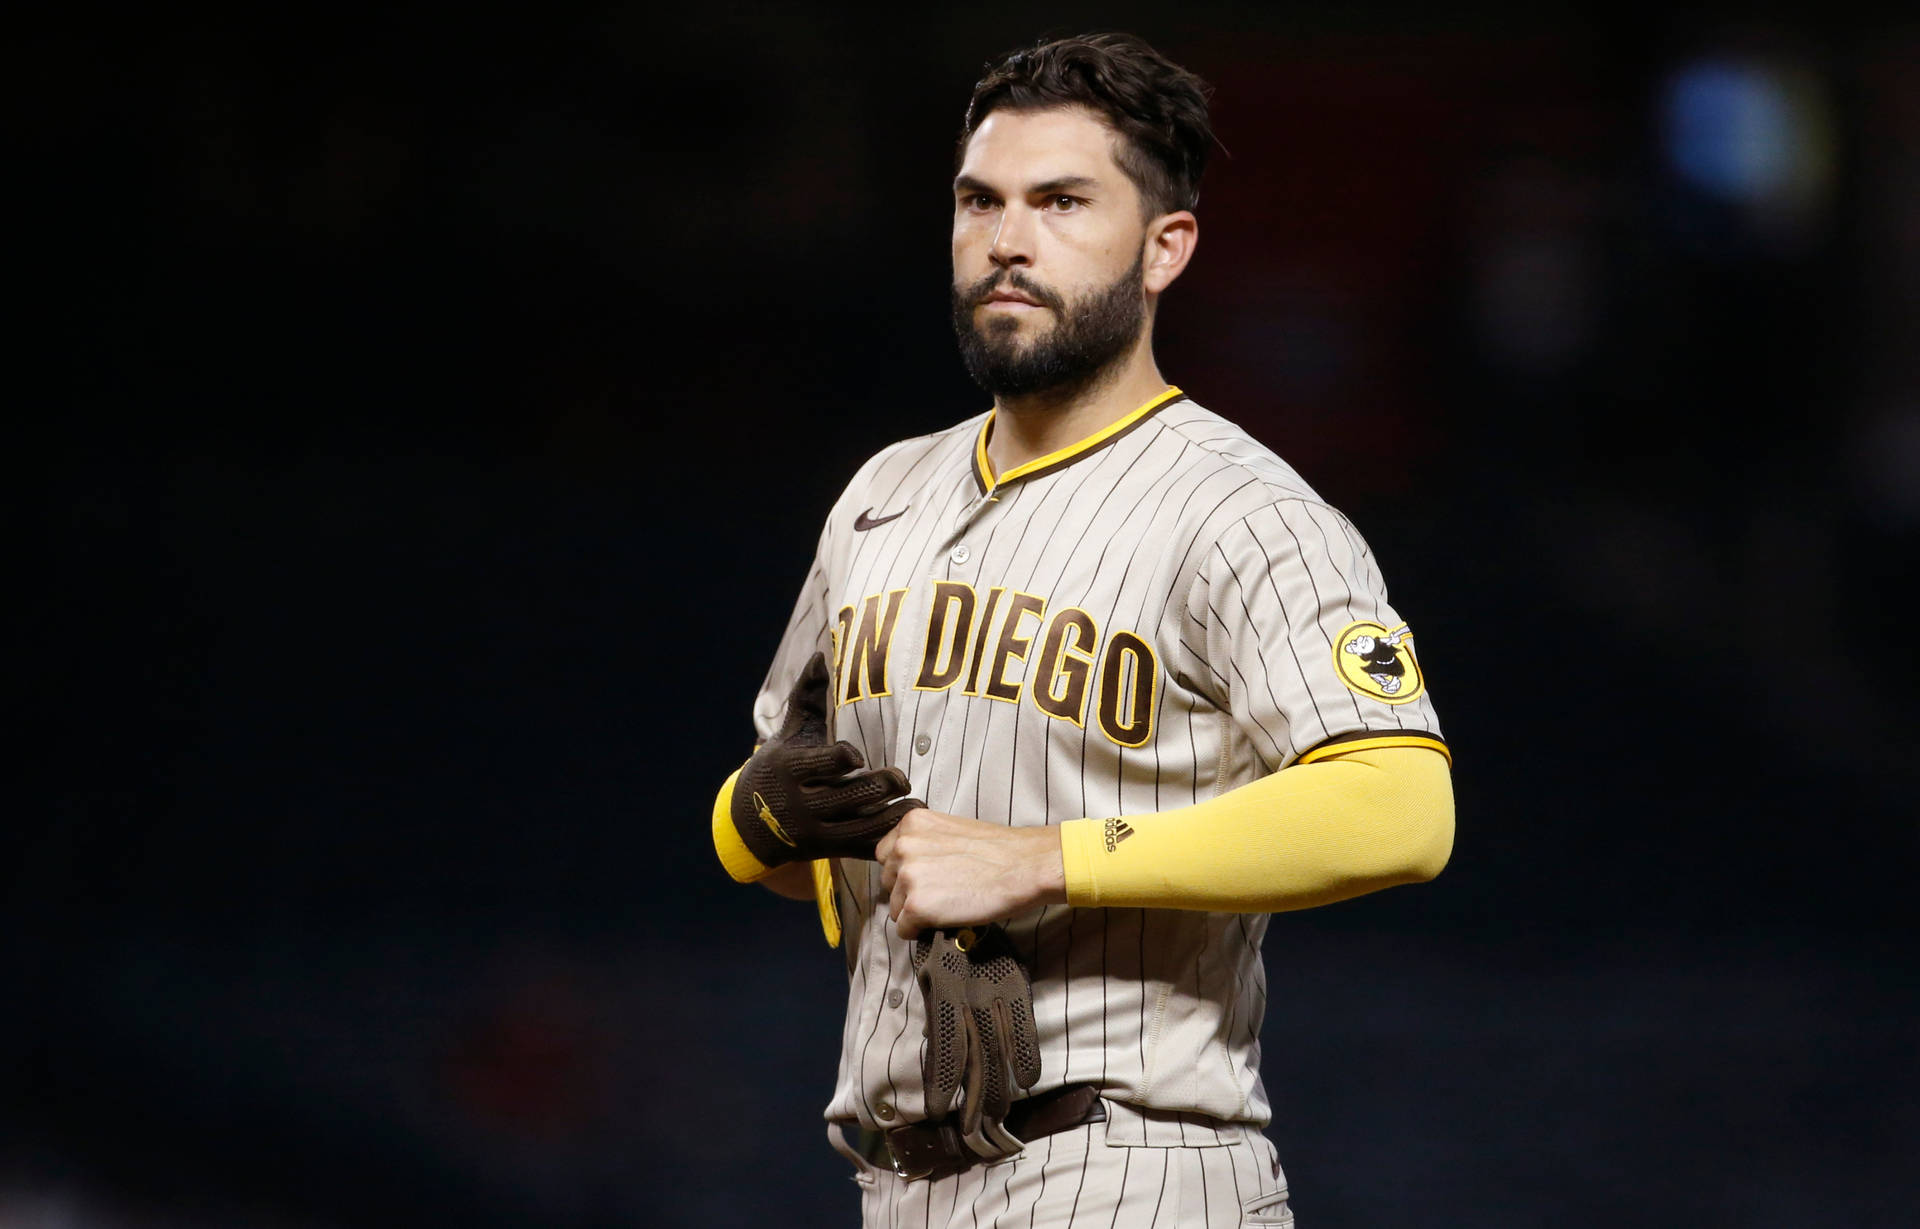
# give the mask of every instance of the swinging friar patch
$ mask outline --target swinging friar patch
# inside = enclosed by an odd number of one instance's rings
[[[1335,640],[1333,656],[1336,672],[1348,688],[1367,697],[1394,705],[1408,703],[1424,693],[1424,680],[1412,650],[1412,634],[1405,623],[1391,630],[1374,621],[1358,621],[1347,626]]]

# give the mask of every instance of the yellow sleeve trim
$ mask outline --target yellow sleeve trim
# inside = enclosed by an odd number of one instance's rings
[[[771,873],[774,868],[766,866],[749,851],[740,837],[731,816],[733,790],[741,769],[736,769],[723,784],[716,799],[712,819],[712,837],[720,862],[734,880],[744,883],[754,882]]]
[[[1444,741],[1432,735],[1417,733],[1391,733],[1323,743],[1302,754],[1294,763],[1306,764],[1359,751],[1398,746],[1430,748],[1445,756],[1450,766],[1452,762],[1451,750]]]
[[[1389,887],[1434,878],[1446,864],[1454,838],[1454,812],[1448,760],[1425,745],[1354,749],[1356,744],[1340,744],[1341,753],[1312,764],[1298,764],[1192,807],[1138,816],[1072,820],[1060,826],[1068,903],[1075,906],[1169,908],[1226,912],[1275,912],[1314,907]]]
[[[842,928],[835,898],[831,860],[823,858],[812,861],[813,884],[823,932],[830,947],[839,947],[842,935]]]

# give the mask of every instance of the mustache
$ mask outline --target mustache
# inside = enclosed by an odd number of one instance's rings
[[[1032,298],[1041,305],[1059,312],[1064,309],[1065,303],[1062,297],[1026,277],[1016,269],[991,274],[977,282],[964,293],[964,301],[977,306],[998,290],[1007,289],[1016,290]]]

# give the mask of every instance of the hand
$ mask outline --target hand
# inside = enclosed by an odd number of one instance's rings
[[[874,855],[882,864],[882,889],[889,893],[889,913],[903,939],[914,939],[926,927],[958,927],[985,923],[1022,914],[1043,904],[1066,904],[1063,857],[1057,828],[1049,827],[1013,827],[921,809],[909,810],[896,827],[881,840]]]
[[[850,742],[827,742],[827,712],[830,674],[822,654],[813,655],[792,687],[782,726],[741,769],[734,782],[728,816],[747,850],[765,867],[828,857],[872,858],[875,844],[905,812],[923,804],[905,796],[911,791],[907,778],[894,767],[863,771],[864,757]]]

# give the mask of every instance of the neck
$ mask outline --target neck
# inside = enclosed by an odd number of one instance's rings
[[[1147,335],[1142,340],[1127,356],[1082,387],[1044,391],[1022,397],[997,397],[993,426],[987,445],[987,455],[997,475],[1078,442],[1125,416],[1168,387],[1154,359]]]

